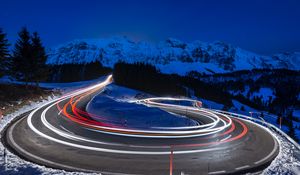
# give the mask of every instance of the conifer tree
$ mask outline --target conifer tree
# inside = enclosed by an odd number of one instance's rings
[[[32,63],[31,40],[30,35],[27,29],[24,26],[18,34],[19,38],[16,43],[13,51],[12,64],[11,68],[12,72],[11,75],[17,80],[21,80],[26,82],[26,84],[28,83],[31,77],[32,73]]]
[[[40,38],[37,32],[34,32],[32,38],[31,37],[32,43],[32,49],[31,47],[32,53],[32,60],[33,74],[32,81],[36,82],[38,86],[38,84],[40,81],[47,80],[49,71],[47,66],[46,65],[47,56],[45,50],[44,46],[43,46]]]
[[[25,81],[26,86],[28,82],[35,82],[37,86],[39,82],[47,79],[48,73],[48,69],[45,63],[46,63],[47,58],[46,54],[45,49],[42,44],[41,40],[37,32],[34,32],[32,37],[26,28],[22,28],[22,29],[19,33],[19,38],[16,43],[13,51],[12,68],[12,76],[18,80]]]
[[[9,54],[8,45],[9,47],[8,40],[6,39],[6,35],[0,27],[0,77],[4,75],[7,72],[9,64]]]

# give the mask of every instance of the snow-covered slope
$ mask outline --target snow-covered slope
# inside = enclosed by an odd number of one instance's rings
[[[104,66],[111,67],[118,61],[123,61],[128,63],[141,62],[149,63],[155,65],[165,73],[173,73],[184,74],[193,70],[200,72],[211,73],[220,73],[246,69],[261,68],[284,68],[296,70],[300,70],[300,53],[287,53],[270,56],[263,56],[233,46],[223,42],[208,43],[197,41],[191,43],[187,43],[171,38],[157,44],[155,44],[144,42],[134,42],[125,37],[113,37],[108,39],[80,40],[76,40],[49,50],[49,57],[47,63],[56,65],[70,63],[86,63],[100,61]]]

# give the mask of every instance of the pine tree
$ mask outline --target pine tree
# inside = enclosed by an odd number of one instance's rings
[[[31,71],[33,70],[32,65],[32,59],[31,44],[30,35],[27,29],[24,26],[18,34],[19,38],[16,43],[13,52],[12,62],[12,66],[11,68],[12,72],[11,74],[15,79],[25,81],[27,85],[29,81],[32,74]]]
[[[38,84],[40,81],[47,80],[49,71],[48,67],[46,65],[47,56],[45,50],[44,46],[43,46],[40,38],[37,32],[34,32],[32,38],[31,37],[32,43],[32,48],[31,46],[32,56],[32,67],[33,69],[32,74],[33,72],[32,80]]]
[[[9,54],[8,45],[9,47],[8,40],[6,39],[6,35],[0,27],[0,77],[7,72],[8,67],[9,63]]]
[[[22,28],[22,29],[19,33],[19,38],[16,43],[13,52],[12,71],[12,75],[15,79],[23,81],[27,84],[29,82],[36,82],[36,86],[41,80],[46,80],[49,72],[47,67],[45,63],[47,59],[46,52],[45,54],[45,49],[42,44],[39,36],[36,31],[31,37],[30,34],[26,28]]]

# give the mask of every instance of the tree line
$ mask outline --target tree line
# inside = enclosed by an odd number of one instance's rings
[[[115,83],[131,88],[143,91],[157,95],[166,95],[181,96],[185,96],[186,92],[185,88],[180,85],[177,80],[177,75],[169,75],[161,74],[158,69],[151,65],[146,63],[138,63],[132,64],[121,62],[114,64],[113,76]]]
[[[71,64],[53,65],[49,66],[51,70],[51,76],[49,76],[48,81],[51,82],[70,82],[87,80],[99,78],[100,76],[108,74],[112,72],[111,68],[104,67],[100,62],[91,62],[93,63],[79,64]]]

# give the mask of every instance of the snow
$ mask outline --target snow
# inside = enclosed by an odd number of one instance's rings
[[[300,109],[296,110],[293,111],[293,116],[294,116],[300,119]]]
[[[273,133],[277,138],[279,142],[280,151],[279,154],[270,165],[270,166],[265,169],[262,174],[267,175],[279,174],[277,175],[285,174],[298,175],[300,172],[300,150],[298,149],[290,142],[284,137],[274,132]]]
[[[70,63],[88,63],[98,61],[100,61],[104,66],[111,67],[117,62],[122,61],[129,63],[140,62],[150,63],[159,67],[162,72],[169,73],[177,73],[183,75],[190,71],[194,70],[201,72],[210,73],[207,69],[220,73],[224,72],[228,72],[236,70],[240,70],[258,68],[286,68],[296,70],[300,69],[300,53],[279,54],[272,56],[259,55],[242,49],[223,42],[217,42],[209,43],[197,41],[186,43],[176,39],[170,38],[157,44],[153,44],[148,42],[135,42],[126,37],[110,37],[112,38],[76,40],[63,44],[48,51],[49,58],[48,56],[47,64],[52,64],[56,65]]]
[[[243,91],[237,90],[229,90],[228,92],[233,95],[240,95],[238,94],[242,95],[247,98],[247,96],[249,92],[250,89],[249,86],[246,85]]]
[[[257,97],[262,97],[262,101],[265,102],[269,101],[270,97],[271,99],[275,99],[274,91],[270,88],[262,87],[264,88],[260,88],[258,92],[256,92],[252,93],[252,98]]]
[[[249,112],[257,112],[257,110],[246,105],[241,103],[240,102],[236,100],[232,100],[232,101],[234,108],[231,108],[230,111],[232,111],[240,113],[247,115],[249,115]],[[244,107],[244,111],[240,109],[243,107]]]
[[[146,96],[139,91],[134,91],[134,90],[122,87],[112,84],[111,84],[106,87],[104,91],[95,96],[88,104],[86,108],[87,111],[92,114],[95,114],[103,119],[104,118],[109,121],[109,123],[115,124],[123,126],[126,120],[126,126],[130,128],[151,129],[155,127],[174,127],[193,126],[199,123],[185,116],[177,115],[165,111],[158,108],[150,108],[145,106],[141,104],[131,103],[138,95]],[[125,93],[123,92],[127,92],[126,96],[122,96],[121,93]],[[94,117],[95,121],[99,118]]]
[[[62,91],[62,92],[71,91],[75,89],[83,88],[84,87],[101,81],[104,80],[105,76],[95,79],[86,81],[71,82],[65,83],[39,83],[39,86],[43,88],[54,89],[56,89]],[[14,84],[23,85],[26,83],[24,82],[13,80],[10,78],[6,76],[5,76],[1,78],[0,79],[0,84]],[[29,83],[31,82],[27,83],[30,84],[34,85],[36,83]]]
[[[256,68],[256,65],[260,64],[258,63],[256,58],[259,57],[258,55],[251,52],[246,51],[239,48],[236,49],[236,54],[235,65],[238,65],[238,70],[248,70],[254,68]]]
[[[123,101],[128,102],[136,100],[140,97],[142,98],[151,97],[153,96],[144,92],[128,88],[121,86],[116,85],[116,84],[113,83],[105,87],[105,93],[107,97],[111,98],[116,101]]]
[[[245,86],[245,89],[243,91],[237,90],[230,90],[229,93],[233,95],[239,95],[239,94],[244,96],[245,97],[251,99],[249,100],[253,100],[256,97],[261,98],[262,102],[265,104],[266,104],[273,101],[276,97],[274,94],[274,90],[272,88],[266,87],[262,87],[256,91],[255,92],[251,92],[249,86]]]
[[[215,64],[211,63],[204,63],[196,62],[190,63],[175,61],[174,61],[167,64],[157,64],[156,66],[162,73],[169,74],[178,74],[183,76],[192,71],[196,71],[208,74],[217,73],[222,73],[226,72]]]

